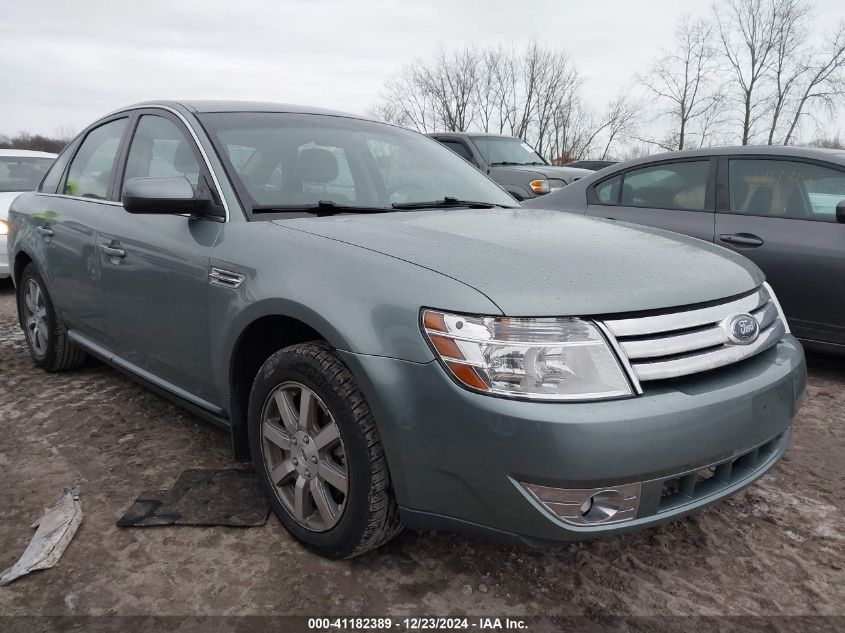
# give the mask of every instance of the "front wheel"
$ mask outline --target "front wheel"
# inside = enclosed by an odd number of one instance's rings
[[[26,342],[31,356],[37,365],[49,371],[59,371],[76,367],[82,364],[86,358],[86,353],[70,341],[64,321],[58,316],[43,281],[34,264],[30,262],[24,269],[17,287],[17,304],[20,323],[24,330]]]
[[[350,371],[331,348],[322,343],[304,343],[288,347],[271,355],[258,372],[251,391],[248,415],[250,448],[258,475],[274,510],[290,533],[313,551],[331,558],[350,558],[380,546],[400,531],[402,527],[392,490],[384,452],[372,414]]]

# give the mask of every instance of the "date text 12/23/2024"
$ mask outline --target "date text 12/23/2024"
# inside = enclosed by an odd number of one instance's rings
[[[517,618],[477,617],[470,618],[460,617],[455,618],[447,617],[408,617],[397,619],[386,617],[354,617],[350,618],[342,617],[338,618],[308,618],[308,629],[314,631],[355,630],[363,631],[378,630],[473,630],[525,630],[527,626],[526,620]]]

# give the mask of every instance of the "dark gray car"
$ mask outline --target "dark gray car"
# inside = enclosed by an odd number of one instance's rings
[[[577,180],[593,173],[590,169],[580,169],[575,167],[551,165],[523,140],[512,136],[454,132],[456,133],[437,133],[429,135],[485,173],[519,201],[540,197],[557,190]]]
[[[718,148],[660,154],[615,165],[541,200],[528,202],[528,206],[555,209],[663,228],[713,242],[744,255],[759,265],[777,291],[793,332],[812,346],[840,352],[845,350],[845,170],[845,151],[806,148],[765,146]]]
[[[460,158],[424,135],[351,115],[285,105],[223,102],[145,103],[118,111],[92,124],[61,154],[36,191],[19,196],[10,207],[10,252],[20,320],[33,361],[48,371],[74,368],[90,353],[230,432],[237,457],[251,459],[274,510],[294,537],[326,556],[350,557],[382,544],[403,527],[473,532],[535,544],[592,538],[656,524],[707,506],[746,487],[774,466],[788,448],[792,418],[803,400],[806,378],[803,349],[786,328],[774,293],[755,264],[733,253],[674,233],[519,207],[501,188]]]

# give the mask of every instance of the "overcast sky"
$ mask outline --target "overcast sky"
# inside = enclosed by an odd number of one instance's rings
[[[682,0],[416,0],[135,0],[111,2],[103,0],[0,0],[0,133],[12,134],[22,130],[53,135],[60,129],[78,131],[99,116],[123,105],[147,99],[211,98],[281,101],[364,113],[376,100],[384,80],[414,58],[433,56],[440,45],[524,45],[534,38],[545,45],[566,50],[586,80],[585,95],[598,107],[647,68],[652,59],[672,43],[675,22],[682,13],[705,14],[710,2]],[[845,15],[843,0],[814,0],[819,28],[830,28]],[[845,131],[845,107],[830,129]]]

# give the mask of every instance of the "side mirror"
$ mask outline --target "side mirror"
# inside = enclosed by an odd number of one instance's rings
[[[122,194],[123,206],[127,212],[135,214],[162,214],[223,215],[217,213],[211,197],[201,186],[195,195],[194,189],[188,180],[182,176],[176,177],[152,177],[132,178],[125,182]]]
[[[845,200],[841,200],[837,205],[836,210],[836,222],[845,224]]]

